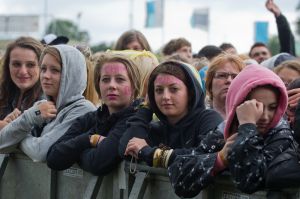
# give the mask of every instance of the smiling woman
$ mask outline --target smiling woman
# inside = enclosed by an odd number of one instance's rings
[[[29,37],[21,37],[9,44],[7,48],[3,59],[2,70],[2,74],[0,88],[0,130],[9,123],[16,119],[23,111],[31,107],[34,102],[42,98],[42,92],[39,80],[39,75],[40,71],[39,67],[38,60],[43,48],[39,41]]]
[[[45,161],[47,152],[50,146],[60,137],[66,132],[76,118],[90,111],[95,110],[94,104],[84,99],[82,94],[86,87],[87,76],[86,72],[85,60],[83,56],[78,50],[73,47],[65,45],[59,45],[55,46],[48,46],[43,52],[41,56],[41,81],[43,90],[46,96],[46,100],[39,101],[30,108],[25,111],[22,115],[2,129],[0,133],[0,152],[10,152],[17,146],[28,156],[34,161]]]

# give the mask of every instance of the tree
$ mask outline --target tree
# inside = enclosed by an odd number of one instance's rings
[[[300,17],[299,15],[296,21],[296,31],[299,36],[300,34]],[[300,2],[299,0],[298,6],[296,8],[297,11],[300,11]]]
[[[108,50],[108,49],[112,49],[113,45],[113,43],[108,44],[103,42],[103,43],[98,44],[91,47],[91,49],[93,53],[99,52],[103,51],[101,52]]]
[[[270,50],[272,55],[276,55],[276,54],[280,53],[280,45],[279,40],[277,35],[273,35],[269,40],[267,45],[269,49]]]
[[[70,40],[74,40],[82,42],[88,42],[90,38],[88,32],[79,30],[78,26],[73,22],[69,20],[57,19],[55,19],[50,22],[46,29],[46,32],[44,33],[48,34],[53,33],[53,34],[67,36]]]

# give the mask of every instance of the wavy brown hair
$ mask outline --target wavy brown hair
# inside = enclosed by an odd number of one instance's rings
[[[136,30],[129,30],[125,32],[119,37],[119,38],[116,43],[114,47],[114,50],[125,50],[127,49],[127,45],[132,42],[137,41],[139,41],[138,42],[144,50],[149,51],[151,51],[151,48],[146,38],[140,31]]]
[[[18,47],[31,50],[36,54],[37,58],[37,63],[38,61],[43,49],[43,45],[38,41],[30,37],[20,37],[8,45],[5,53],[3,57],[3,61],[1,66],[2,68],[1,80],[0,85],[0,108],[4,108],[8,105],[9,101],[13,100],[14,95],[19,92],[19,89],[12,80],[10,73],[9,65],[10,63],[10,55],[12,50]],[[37,81],[33,87],[24,93],[24,96],[28,96],[24,104],[24,109],[26,109],[30,108],[33,104],[40,96],[42,92],[41,88],[40,81]]]

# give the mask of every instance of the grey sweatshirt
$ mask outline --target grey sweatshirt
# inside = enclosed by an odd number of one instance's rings
[[[83,55],[76,48],[66,45],[53,46],[58,49],[62,60],[62,67],[59,93],[56,102],[57,116],[50,121],[47,121],[41,117],[41,114],[38,114],[38,104],[43,101],[36,102],[31,108],[27,110],[20,116],[0,131],[0,152],[10,152],[18,146],[22,151],[34,161],[42,162],[46,160],[46,155],[49,148],[52,144],[66,132],[76,118],[88,112],[96,110],[96,107],[90,102],[83,97],[83,93],[86,87],[87,79],[87,71]],[[39,137],[32,136],[32,131],[37,127],[42,127],[42,131]],[[50,100],[49,95],[46,99]]]

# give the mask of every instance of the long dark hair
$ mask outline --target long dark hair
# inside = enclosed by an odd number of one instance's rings
[[[7,107],[8,103],[12,100],[16,93],[19,93],[19,89],[12,80],[10,73],[9,65],[10,63],[10,55],[12,50],[17,47],[23,48],[31,50],[36,54],[37,58],[37,63],[43,49],[43,45],[38,41],[30,37],[20,37],[8,45],[8,46],[4,55],[2,65],[2,72],[0,86],[0,107],[1,109]],[[41,94],[42,90],[41,89],[40,81],[37,81],[33,87],[24,93],[24,96],[26,96],[26,101],[24,101],[23,106],[24,104],[24,109],[27,109],[32,106],[34,102],[38,99]]]

